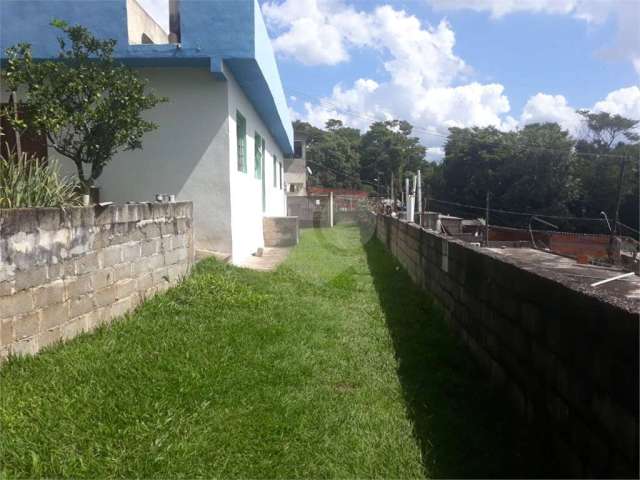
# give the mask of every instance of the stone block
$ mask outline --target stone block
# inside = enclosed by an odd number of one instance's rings
[[[14,324],[14,332],[16,341],[36,335],[39,331],[39,316],[38,312],[32,312],[27,314],[15,317]]]
[[[27,313],[33,310],[33,301],[31,293],[29,290],[24,290],[9,296],[4,296],[0,297],[0,318],[6,318]]]
[[[132,307],[132,303],[130,298],[125,298],[111,305],[109,310],[109,314],[110,321],[118,318],[123,316],[129,312]]]
[[[57,280],[55,281],[35,289],[32,292],[35,308],[42,308],[63,302],[65,295],[65,288],[63,280]]]
[[[53,328],[56,328],[65,323],[69,320],[70,304],[72,302],[66,302],[48,307],[40,311],[40,331],[43,332]]]
[[[41,285],[47,282],[48,275],[47,274],[47,265],[43,265],[38,267],[32,267],[26,270],[17,270],[15,274],[15,287],[17,290],[21,290]]]

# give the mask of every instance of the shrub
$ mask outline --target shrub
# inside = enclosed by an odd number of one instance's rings
[[[77,185],[59,175],[57,162],[53,161],[46,163],[41,159],[25,153],[19,156],[14,151],[4,155],[0,155],[0,208],[49,207],[61,207],[81,204],[81,198],[78,192]]]

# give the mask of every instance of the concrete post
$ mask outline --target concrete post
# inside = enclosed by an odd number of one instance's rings
[[[334,224],[334,196],[333,192],[330,192],[329,201],[329,223],[331,228],[333,228]]]

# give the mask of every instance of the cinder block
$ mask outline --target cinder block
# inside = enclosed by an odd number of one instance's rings
[[[34,302],[36,308],[41,308],[60,303],[64,301],[65,291],[63,280],[57,280],[44,286],[37,288],[32,291]]]
[[[92,282],[93,290],[96,291],[100,290],[114,283],[116,275],[112,268],[104,268],[92,274]]]
[[[43,332],[50,330],[48,329],[56,328],[65,323],[69,320],[70,302],[66,302],[48,307],[40,311],[40,331]]]
[[[45,331],[40,333],[37,338],[38,347],[41,349],[51,346],[61,341],[62,341],[62,333],[61,329],[56,327]]]
[[[15,338],[14,329],[14,317],[10,318],[7,318],[3,320],[0,320],[0,346],[5,346],[10,344],[14,342]]]
[[[15,317],[14,324],[15,339],[18,341],[28,337],[31,337],[38,334],[39,328],[39,316],[38,312],[33,312],[27,314]]]
[[[41,285],[47,282],[47,265],[29,268],[28,270],[17,270],[15,276],[15,287],[17,290],[21,290]]]
[[[134,263],[126,262],[113,267],[114,275],[115,280],[118,281],[131,278],[133,274]]]
[[[143,243],[141,246],[141,257],[148,257],[157,254],[159,250],[160,243],[158,239],[153,239]]]
[[[4,296],[0,297],[0,318],[6,318],[27,313],[33,310],[33,301],[31,293],[29,290],[24,290],[9,296]]]
[[[116,284],[116,295],[118,299],[122,299],[127,297],[137,292],[137,281],[134,279],[125,279],[127,280],[118,281]]]
[[[71,320],[65,324],[61,326],[60,330],[61,332],[61,336],[64,341],[67,341],[75,337],[88,330],[86,323],[86,318],[84,315],[75,318]]]
[[[140,244],[136,243],[132,245],[127,245],[123,246],[123,261],[130,262],[140,258]]]
[[[119,245],[116,245],[105,248],[101,251],[102,258],[102,262],[103,267],[107,267],[115,265],[121,263],[123,260],[123,247]]]
[[[37,337],[28,337],[30,338],[25,338],[10,345],[10,352],[17,356],[23,356],[34,355],[37,353],[38,349]]]
[[[103,307],[111,304],[115,302],[117,298],[117,288],[115,284],[99,290],[95,294],[95,303],[97,307]]]
[[[78,275],[93,272],[100,269],[100,265],[98,255],[96,252],[92,252],[80,257],[76,261],[76,270]]]
[[[78,277],[74,276],[64,280],[65,292],[65,299],[72,299],[77,297],[88,293],[92,291],[92,274],[88,274]]]
[[[73,319],[90,311],[94,308],[94,301],[91,295],[85,295],[70,301],[69,313],[69,317]]]
[[[5,296],[13,295],[15,292],[15,280],[6,280],[8,281],[4,281],[0,282],[0,297]]]

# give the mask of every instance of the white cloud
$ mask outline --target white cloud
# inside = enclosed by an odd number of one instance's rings
[[[609,93],[604,100],[598,102],[594,105],[593,110],[607,112],[620,115],[629,118],[640,121],[640,87],[636,86],[624,88]]]
[[[340,0],[287,0],[283,3],[267,2],[261,7],[268,25],[279,32],[273,43],[274,48],[279,54],[293,58],[306,65],[333,65],[349,60],[348,48],[355,45],[360,46],[368,44],[370,39],[367,15],[357,12],[352,8],[347,6]]]
[[[520,125],[535,123],[556,122],[564,129],[575,135],[580,133],[582,121],[580,115],[576,114],[576,109],[570,106],[564,96],[560,95],[551,95],[542,93],[538,93],[527,101],[520,118]]]
[[[555,15],[568,15],[592,24],[602,24],[611,16],[615,17],[617,24],[617,37],[613,45],[603,48],[602,53],[609,58],[624,58],[631,62],[639,76],[640,74],[640,35],[638,29],[640,22],[640,5],[638,0],[522,0],[427,0],[435,9],[444,11],[466,9],[477,11],[488,11],[493,18],[500,18],[509,14],[521,12],[541,13]]]

